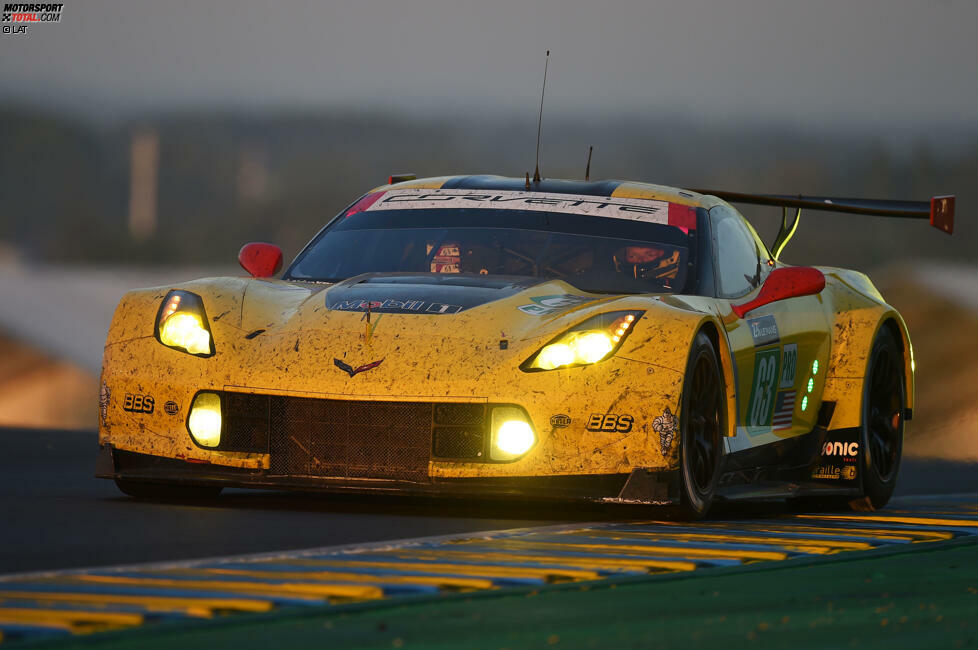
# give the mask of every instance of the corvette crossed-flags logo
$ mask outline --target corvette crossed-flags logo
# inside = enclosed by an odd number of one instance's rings
[[[348,364],[337,358],[334,358],[334,365],[348,374],[351,378],[359,373],[371,370],[379,366],[384,359],[379,360],[366,364],[354,368]]]

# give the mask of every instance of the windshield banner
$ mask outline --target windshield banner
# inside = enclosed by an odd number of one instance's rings
[[[665,201],[551,193],[511,191],[401,189],[386,192],[368,207],[366,211],[421,209],[425,210],[478,208],[485,209],[507,209],[585,215],[639,221],[673,226],[669,219],[669,203]]]

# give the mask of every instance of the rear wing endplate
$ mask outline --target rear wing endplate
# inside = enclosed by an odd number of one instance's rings
[[[895,218],[928,219],[932,226],[950,235],[954,227],[955,195],[934,196],[928,201],[877,200],[829,197],[751,194],[705,189],[692,189],[698,193],[715,196],[728,202],[782,207],[784,211],[781,230],[772,250],[776,260],[798,226],[801,210],[805,209]],[[797,210],[793,223],[789,226],[787,211],[791,207]]]

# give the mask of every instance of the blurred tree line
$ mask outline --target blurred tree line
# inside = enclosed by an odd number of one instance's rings
[[[521,176],[534,168],[535,120],[459,116],[428,118],[345,112],[253,114],[233,113],[188,113],[108,124],[94,124],[30,110],[0,108],[0,241],[29,261],[144,264],[233,264],[240,244],[258,239],[280,244],[289,260],[326,221],[367,190],[384,183],[389,173],[413,172],[421,176],[487,173]],[[711,187],[746,192],[823,194],[872,198],[923,199],[946,192],[958,194],[956,235],[949,238],[919,222],[808,212],[784,259],[790,263],[838,265],[866,270],[887,262],[923,257],[977,260],[978,230],[970,207],[978,203],[978,132],[944,135],[950,149],[922,136],[919,144],[897,150],[882,137],[861,131],[697,122],[682,118],[545,118],[540,166],[546,177],[583,178],[587,145],[595,145],[591,179],[618,178],[689,187]],[[156,231],[139,242],[129,232],[130,144],[134,133],[148,131],[159,136]],[[777,230],[780,210],[740,206],[769,243]]]

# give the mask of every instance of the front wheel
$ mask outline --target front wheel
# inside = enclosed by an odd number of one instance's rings
[[[191,500],[212,498],[218,496],[222,489],[221,486],[186,485],[167,483],[155,483],[116,478],[115,482],[120,491],[130,496],[138,499],[159,500]]]
[[[681,476],[680,485],[680,508],[682,517],[690,519],[699,519],[705,516],[711,506],[719,478],[722,456],[722,437],[726,421],[725,393],[722,373],[715,348],[705,332],[699,332],[694,340],[688,361],[683,389],[680,419],[681,442],[679,447]]]

